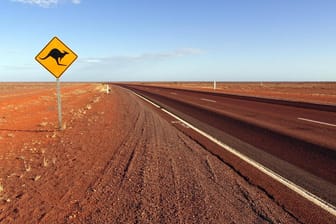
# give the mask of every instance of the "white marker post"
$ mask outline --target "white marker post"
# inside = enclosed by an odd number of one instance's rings
[[[216,81],[214,79],[213,85],[213,89],[216,90]]]
[[[110,85],[106,84],[106,94],[109,94],[109,86]]]
[[[58,115],[59,129],[62,130],[63,130],[62,123],[62,112],[61,101],[60,86],[59,78],[56,78],[57,94],[57,99],[58,111]]]

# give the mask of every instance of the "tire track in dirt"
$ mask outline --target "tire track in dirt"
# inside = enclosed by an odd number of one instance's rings
[[[132,119],[128,126],[125,127],[127,134],[124,140],[118,148],[115,154],[100,177],[92,186],[95,195],[107,196],[103,199],[94,199],[95,206],[94,204],[95,209],[85,214],[85,218],[80,220],[91,223],[97,223],[108,222],[110,216],[117,217],[116,221],[123,222],[122,218],[115,211],[110,211],[107,207],[114,206],[118,201],[127,202],[132,197],[124,198],[120,197],[122,190],[127,189],[128,182],[134,180],[138,181],[135,185],[141,189],[141,179],[135,179],[133,173],[134,167],[140,157],[139,154],[144,153],[140,150],[147,148],[142,146],[146,143],[140,139],[133,138],[132,136],[136,134],[137,135],[142,136],[143,129],[139,126],[142,124],[143,114],[135,114],[135,116],[129,116],[128,112],[134,111],[134,108],[125,106],[125,114],[123,115],[125,119]],[[93,206],[91,203],[93,197],[89,191],[84,208]],[[134,205],[134,203],[124,203],[124,206],[120,202],[119,206],[124,210],[133,209],[128,205]],[[134,202],[140,201],[136,197],[133,201]],[[142,174],[138,172],[137,174],[140,178]],[[140,131],[134,133],[131,129],[133,130]],[[108,211],[108,213],[104,213],[104,211]],[[95,215],[99,213],[99,216]],[[72,223],[75,220],[71,220]]]
[[[206,204],[207,193],[204,189],[197,176],[196,178],[197,173],[195,172],[197,169],[194,165],[193,156],[188,149],[183,146],[183,144],[179,145],[177,143],[175,150],[172,150],[171,155],[172,166],[176,180],[177,186],[177,190],[182,197],[181,198],[180,206],[183,212],[181,216],[182,218],[181,223],[205,223],[209,218],[207,213]],[[178,139],[178,136],[175,137]]]
[[[205,169],[195,169],[199,181],[207,190],[209,199],[205,202],[211,201],[212,203],[218,200],[218,192],[222,198],[229,199],[231,207],[226,205],[227,209],[225,213],[229,213],[228,221],[234,221],[240,223],[253,222],[262,223],[264,222],[269,223],[280,223],[286,220],[294,220],[299,222],[296,217],[289,213],[278,205],[276,209],[269,209],[268,205],[270,199],[274,204],[278,204],[263,191],[257,187],[251,184],[242,176],[229,166],[221,161],[216,157],[210,154],[200,145],[195,145],[195,142],[189,141],[186,136],[180,135],[179,137],[190,150],[190,151],[194,151],[195,157],[201,158],[201,160],[193,159],[189,156],[185,157],[194,162],[194,166],[198,167],[202,167]],[[285,219],[279,219],[272,213],[278,213],[278,212],[287,214]],[[237,217],[237,212],[245,213],[244,210],[250,210],[251,208],[254,214],[247,212],[245,216]],[[221,200],[217,206],[221,207],[225,206]],[[209,185],[209,181],[213,180],[213,185]],[[210,217],[217,216],[217,214],[211,214]],[[233,178],[236,174],[240,178]],[[232,192],[235,195],[232,201]],[[195,164],[195,160],[199,162],[199,164]],[[223,164],[227,168],[223,170]],[[239,211],[235,210],[238,205]],[[234,216],[234,220],[229,220]],[[212,206],[210,203],[208,206]]]

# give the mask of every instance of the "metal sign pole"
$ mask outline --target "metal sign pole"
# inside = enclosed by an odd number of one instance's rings
[[[60,130],[64,129],[62,127],[62,115],[61,100],[60,89],[60,85],[59,78],[56,78],[57,90],[57,96],[58,112],[58,116],[59,128]]]

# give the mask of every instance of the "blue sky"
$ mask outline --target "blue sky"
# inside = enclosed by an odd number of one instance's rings
[[[331,0],[0,0],[0,42],[1,50],[0,71],[1,81],[54,81],[54,77],[33,59],[52,37],[57,36],[79,55],[78,59],[62,76],[62,81],[205,81],[209,80],[230,81],[336,81],[336,0]]]

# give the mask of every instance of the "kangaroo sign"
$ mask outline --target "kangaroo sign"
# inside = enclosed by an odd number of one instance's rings
[[[59,78],[70,66],[77,58],[77,55],[59,39],[57,37],[53,37],[49,42],[38,54],[35,58],[36,62],[37,61],[45,68],[57,78]]]
[[[57,98],[58,116],[59,126],[60,130],[63,130],[62,119],[61,101],[60,86],[59,78],[70,66],[77,58],[77,55],[59,39],[57,37],[53,37],[49,42],[37,55],[34,59],[37,61],[45,68],[56,77],[57,91]]]

